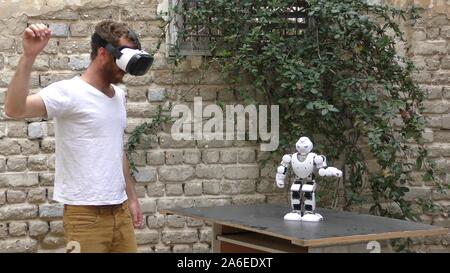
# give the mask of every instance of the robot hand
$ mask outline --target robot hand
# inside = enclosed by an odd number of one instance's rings
[[[342,171],[334,167],[328,167],[327,169],[323,168],[319,170],[319,175],[322,176],[328,176],[341,177],[342,175]]]
[[[285,183],[284,182],[286,175],[287,169],[291,161],[291,156],[289,155],[284,155],[282,159],[281,166],[277,167],[276,182],[278,188],[284,188]]]
[[[278,173],[276,175],[276,184],[278,188],[284,188],[285,183],[284,182],[285,177],[286,175]]]

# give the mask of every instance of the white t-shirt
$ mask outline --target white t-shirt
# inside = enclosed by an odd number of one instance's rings
[[[75,205],[102,205],[119,204],[127,200],[122,162],[123,150],[123,136],[126,125],[125,92],[114,85],[115,95],[111,98],[78,77],[69,80],[65,80],[54,83],[43,89],[38,93],[44,101],[49,119],[54,117],[55,125],[56,157],[54,191],[53,199],[64,204]]]

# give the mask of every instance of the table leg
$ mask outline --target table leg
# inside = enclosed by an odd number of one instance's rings
[[[221,251],[221,243],[218,239],[217,241],[217,236],[222,234],[222,226],[221,224],[213,223],[212,230],[213,234],[212,243],[212,249],[213,253],[220,253]]]

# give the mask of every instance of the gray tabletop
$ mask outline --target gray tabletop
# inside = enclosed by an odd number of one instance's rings
[[[219,224],[225,225],[290,240],[295,244],[303,246],[317,246],[344,243],[354,243],[364,241],[411,237],[441,235],[448,234],[449,229],[419,223],[369,215],[323,209],[315,210],[324,217],[323,221],[317,223],[305,222],[295,222],[283,220],[283,216],[290,211],[289,205],[273,204],[259,204],[257,205],[223,206],[217,207],[166,209],[161,213],[181,215]]]

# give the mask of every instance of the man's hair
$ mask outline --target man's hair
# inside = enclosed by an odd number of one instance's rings
[[[107,42],[114,46],[118,46],[118,41],[119,43],[120,38],[127,38],[131,42],[138,46],[139,42],[134,34],[128,25],[122,22],[118,22],[111,20],[105,20],[98,23],[95,27],[95,33]],[[91,40],[91,60],[95,59],[98,53],[98,49],[103,46]]]

